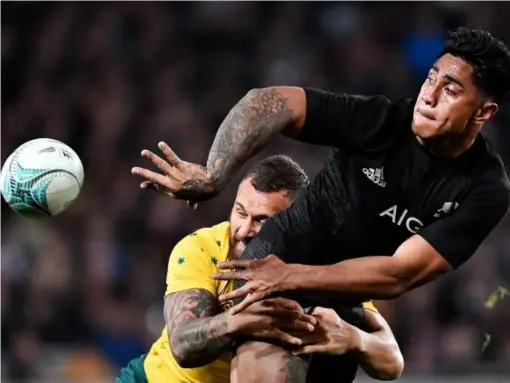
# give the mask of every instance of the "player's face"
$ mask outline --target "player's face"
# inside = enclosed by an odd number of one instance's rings
[[[413,123],[412,129],[417,136],[424,140],[450,134],[457,135],[462,134],[471,122],[483,123],[495,113],[495,104],[486,101],[476,87],[472,81],[473,68],[460,58],[447,54],[441,57],[431,69],[425,81],[422,86],[414,108]]]
[[[249,178],[242,181],[239,187],[234,205],[230,217],[230,244],[231,252],[230,257],[235,258],[240,256],[244,250],[248,241],[258,232],[266,219],[289,207],[292,202],[285,191],[270,193],[265,193],[255,190]]]

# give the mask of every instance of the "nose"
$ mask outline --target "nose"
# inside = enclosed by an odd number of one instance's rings
[[[427,106],[434,107],[437,105],[439,92],[438,91],[438,87],[437,87],[433,85],[428,85],[422,92],[422,97],[421,95],[422,100]]]
[[[248,219],[243,222],[243,223],[239,228],[238,232],[237,233],[239,238],[237,239],[243,240],[252,236],[255,234],[255,225],[253,221]]]

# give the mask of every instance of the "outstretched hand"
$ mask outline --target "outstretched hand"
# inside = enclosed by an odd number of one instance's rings
[[[213,275],[215,280],[247,280],[245,285],[231,292],[220,296],[219,298],[221,302],[229,301],[247,295],[245,299],[240,303],[232,308],[231,313],[234,315],[240,312],[252,304],[279,292],[286,291],[290,289],[287,283],[288,277],[291,271],[287,264],[274,255],[272,255],[260,260],[236,260],[219,263],[217,268],[231,270]]]
[[[356,348],[359,341],[357,333],[354,327],[343,320],[334,310],[321,307],[317,307],[312,314],[317,320],[317,324],[313,332],[303,332],[299,337],[302,342],[302,346],[293,352],[296,355],[310,354],[317,353],[322,353],[332,355],[342,355]]]
[[[176,199],[186,200],[190,206],[196,208],[198,202],[212,198],[216,193],[210,171],[205,167],[201,165],[184,161],[180,159],[166,143],[161,142],[157,145],[166,158],[166,162],[163,158],[148,150],[143,150],[141,153],[142,157],[152,162],[162,173],[158,173],[141,167],[134,167],[131,173],[146,179],[139,186],[145,189],[154,190],[170,196]]]

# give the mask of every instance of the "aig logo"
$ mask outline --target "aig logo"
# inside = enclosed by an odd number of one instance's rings
[[[392,206],[378,215],[382,217],[387,216],[391,218],[392,223],[398,226],[404,225],[409,232],[414,234],[418,232],[424,225],[420,220],[415,217],[407,216],[409,210],[405,209],[403,211],[399,211],[397,204]]]

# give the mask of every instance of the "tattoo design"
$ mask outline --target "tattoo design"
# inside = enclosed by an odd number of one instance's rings
[[[217,314],[217,305],[215,297],[205,289],[191,289],[185,291],[174,293],[166,297],[164,312],[169,334],[169,341],[173,355],[182,367],[189,368],[202,366],[215,360],[229,347],[233,345],[233,339],[227,335],[227,313]]]
[[[231,110],[220,126],[210,150],[207,166],[211,173],[212,185],[202,185],[202,180],[193,180],[184,184],[185,189],[192,190],[207,190],[207,187],[212,188],[211,193],[218,193],[228,184],[242,165],[265,146],[274,136],[282,131],[290,122],[293,116],[293,111],[288,107],[286,98],[276,90],[271,88],[253,90],[240,100]]]
[[[249,375],[256,375],[254,381],[269,381],[277,383],[303,383],[307,382],[307,375],[310,362],[310,357],[304,357],[292,355],[288,349],[275,344],[262,342],[250,342],[241,347],[239,356],[241,359],[244,352],[250,353],[256,355],[251,366],[244,363],[243,367],[253,368],[253,371],[245,371]],[[272,361],[269,364],[259,363],[265,359]]]
[[[286,361],[284,367],[279,371],[285,373],[285,383],[305,383],[310,362],[305,358],[298,356],[292,355],[291,353],[287,353],[285,356]]]

